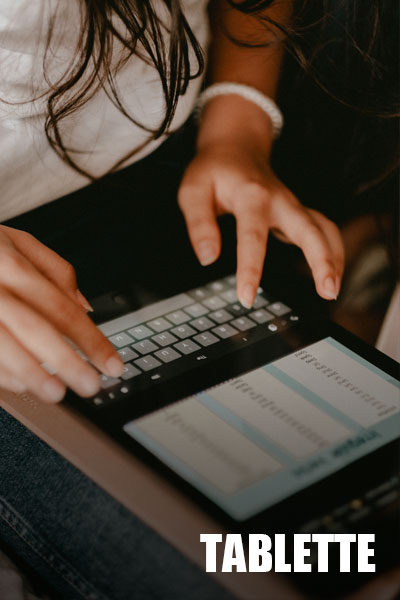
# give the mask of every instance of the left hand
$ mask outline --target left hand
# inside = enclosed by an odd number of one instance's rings
[[[208,145],[200,150],[187,169],[181,184],[178,196],[179,205],[184,215],[192,246],[201,264],[206,265],[213,263],[218,258],[221,248],[221,238],[216,216],[228,213],[235,215],[237,226],[237,291],[239,300],[246,307],[252,307],[261,277],[266,251],[269,230],[281,240],[298,246],[303,252],[312,272],[317,291],[322,298],[330,300],[335,299],[339,291],[344,267],[344,253],[341,235],[336,225],[321,213],[302,205],[292,193],[274,174],[267,159],[256,149],[252,150],[249,146],[225,141]]]

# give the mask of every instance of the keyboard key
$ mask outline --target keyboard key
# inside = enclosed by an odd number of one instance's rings
[[[169,347],[162,349],[155,353],[155,356],[165,363],[168,363],[173,361],[181,357],[181,355],[173,349]]]
[[[155,319],[146,323],[147,326],[154,330],[155,332],[159,332],[163,331],[167,329],[171,326],[165,319],[161,317],[162,318]]]
[[[203,331],[211,328],[215,325],[214,324],[209,318],[205,317],[201,317],[190,322],[190,325],[194,327],[199,331]]]
[[[223,339],[231,337],[236,334],[238,333],[238,331],[230,325],[226,324],[227,325],[220,325],[220,326],[213,329],[212,332],[219,336],[219,337]]]
[[[90,398],[85,398],[86,401],[95,406],[98,407],[104,406],[112,403],[116,401],[118,397],[116,393],[112,392],[108,392],[110,393],[105,393],[99,394],[94,397]]]
[[[208,297],[208,296],[212,294],[205,288],[204,287],[200,287],[190,291],[190,292],[187,293],[193,298],[198,301],[201,301]]]
[[[226,277],[224,281],[231,287],[235,287],[236,285],[236,277],[235,275],[231,275],[227,277]]]
[[[213,319],[216,323],[221,324],[226,322],[230,320],[232,317],[226,310],[222,309],[217,311],[216,311],[209,314],[209,317]]]
[[[87,398],[85,399],[95,406],[105,406],[119,400],[128,394],[132,389],[131,385],[127,382],[124,382],[120,388],[116,388],[113,390],[106,390],[100,394],[98,394],[92,398]]]
[[[90,403],[96,406],[102,406],[106,404],[106,403],[103,397],[99,395],[98,395],[94,397],[86,400],[89,400]]]
[[[211,310],[216,310],[222,308],[226,306],[226,302],[223,300],[218,296],[212,296],[212,297],[205,299],[203,302],[204,305]]]
[[[261,295],[257,295],[253,304],[253,309],[258,309],[264,307],[269,302]]]
[[[188,325],[182,325],[180,326],[175,328],[171,330],[172,333],[181,339],[194,335],[196,332],[193,328]]]
[[[273,314],[277,316],[281,316],[286,314],[292,310],[284,304],[279,302],[274,302],[268,306],[268,310],[272,312]]]
[[[210,332],[204,332],[194,337],[194,340],[203,346],[208,346],[213,344],[219,341],[217,337]]]
[[[196,303],[184,309],[188,314],[195,318],[202,316],[210,311],[204,306],[200,304]]]
[[[103,374],[100,377],[101,384],[101,388],[103,389],[107,389],[111,387],[115,386],[119,384],[121,380],[119,378],[115,378],[107,376]]]
[[[274,316],[270,314],[270,313],[263,309],[259,309],[259,310],[251,312],[248,316],[253,320],[259,324],[261,324],[269,321],[275,318],[274,317]]]
[[[152,341],[153,340],[160,346],[164,347],[174,343],[174,342],[178,341],[176,337],[172,335],[169,331],[167,331],[152,337]]]
[[[128,347],[126,347],[119,350],[118,351],[119,356],[120,356],[124,363],[139,357],[139,356],[135,351]]]
[[[190,318],[188,315],[181,310],[179,310],[174,312],[167,315],[166,316],[166,317],[169,321],[175,325],[179,325],[188,321]]]
[[[235,327],[241,331],[245,331],[250,329],[256,326],[256,323],[252,321],[246,317],[241,317],[231,322],[231,325]]]
[[[238,302],[233,304],[232,304],[226,308],[232,315],[237,316],[241,316],[245,314],[248,314],[249,310],[244,307]]]
[[[154,332],[144,325],[140,325],[128,330],[128,333],[132,335],[136,340],[140,340],[150,336],[153,335]]]
[[[122,372],[121,378],[124,380],[128,380],[131,379],[136,376],[141,374],[141,371],[130,363],[129,363],[124,366],[123,374]]]
[[[238,301],[236,290],[237,289],[229,289],[222,293],[221,292],[221,296],[228,304],[234,303]]]
[[[146,339],[148,340],[143,340],[132,345],[132,349],[133,348],[141,354],[143,355],[155,351],[159,349],[158,345],[157,345],[150,340]]]
[[[148,371],[160,366],[162,363],[156,359],[156,358],[151,355],[145,357],[143,357],[135,361],[134,360],[135,365],[144,371]]]
[[[126,333],[122,332],[114,335],[108,338],[111,343],[118,348],[120,348],[129,344],[133,341],[133,338]]]
[[[224,290],[225,290],[227,286],[226,285],[223,281],[215,281],[207,285],[207,288],[213,292],[218,294]]]
[[[272,332],[276,332],[278,329],[277,325],[273,323],[272,323],[268,325],[268,329]]]
[[[182,341],[174,345],[175,348],[184,354],[189,354],[196,351],[200,349],[200,346],[194,342],[193,341],[193,340],[188,339],[183,341]]]
[[[131,382],[127,381],[118,389],[118,397],[120,398],[129,395],[132,391],[132,386]]]

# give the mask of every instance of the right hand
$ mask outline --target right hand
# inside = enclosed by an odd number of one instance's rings
[[[318,294],[326,300],[336,299],[340,286],[344,265],[344,251],[341,235],[336,225],[321,213],[302,205],[287,187],[275,175],[257,143],[253,144],[251,138],[245,142],[242,134],[239,139],[209,143],[201,149],[189,165],[182,180],[178,197],[179,205],[184,215],[190,239],[201,264],[208,265],[216,260],[221,251],[221,239],[217,217],[228,212],[236,217],[237,243],[237,295],[241,303],[248,309],[253,305],[261,278],[266,252],[269,231],[286,243],[297,245],[303,252],[312,272]]]
[[[71,265],[28,233],[0,225],[0,386],[18,393],[29,390],[46,402],[57,402],[63,398],[67,385],[80,396],[89,397],[97,393],[100,387],[100,379],[97,370],[78,355],[65,338],[75,343],[98,370],[107,375],[117,378],[122,372],[123,364],[115,349],[85,313],[90,308],[78,289],[74,270]],[[52,375],[42,366],[43,362],[56,375]]]

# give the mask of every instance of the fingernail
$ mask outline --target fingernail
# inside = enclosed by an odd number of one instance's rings
[[[115,357],[112,357],[106,362],[105,367],[105,374],[106,374],[112,377],[119,377],[122,373],[122,371],[124,367],[123,362],[119,359]]]
[[[196,248],[197,252],[198,259],[202,266],[206,266],[212,263],[216,260],[217,256],[217,249],[215,243],[214,243],[207,240],[200,242]]]
[[[65,388],[62,383],[54,379],[49,379],[43,384],[42,391],[44,397],[47,401],[55,403],[61,401],[64,396],[65,392]]]
[[[80,392],[82,396],[89,396],[87,397],[94,396],[99,391],[100,387],[100,377],[93,372],[93,373],[86,374],[81,378],[79,382],[79,386]]]
[[[339,276],[336,276],[335,282],[336,286],[337,296],[339,295],[340,291],[341,284],[341,280]]]
[[[76,295],[79,302],[83,307],[86,311],[90,312],[94,312],[94,310],[87,300],[80,291],[79,289],[77,290],[76,291]]]
[[[27,388],[25,384],[18,380],[13,378],[10,382],[10,388],[13,392],[18,393],[26,392]]]
[[[246,308],[250,309],[252,306],[254,302],[256,291],[256,289],[251,284],[247,284],[244,288],[242,292],[240,300],[243,306]]]
[[[325,296],[329,299],[337,299],[336,285],[332,277],[328,277],[325,279],[324,286],[324,290]]]

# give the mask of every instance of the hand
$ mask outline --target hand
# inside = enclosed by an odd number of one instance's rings
[[[201,264],[208,265],[218,258],[221,248],[221,239],[216,216],[228,213],[235,215],[237,226],[237,288],[238,298],[245,307],[252,307],[261,277],[266,251],[267,239],[269,230],[281,240],[296,245],[301,248],[312,271],[317,291],[322,298],[330,300],[335,299],[339,291],[344,265],[344,251],[340,233],[336,225],[319,212],[303,206],[275,175],[261,153],[247,145],[236,143],[213,143],[200,150],[186,171],[178,195],[179,205],[184,215],[192,246]]]
[[[65,337],[75,343],[97,369],[110,376],[121,375],[123,365],[114,348],[87,316],[86,311],[91,308],[77,288],[74,270],[65,260],[27,233],[0,225],[0,385],[14,392],[31,391],[44,401],[57,403],[64,395],[66,385],[82,396],[92,396],[100,389],[99,374],[71,348]],[[57,375],[52,375],[43,367],[43,363]]]

